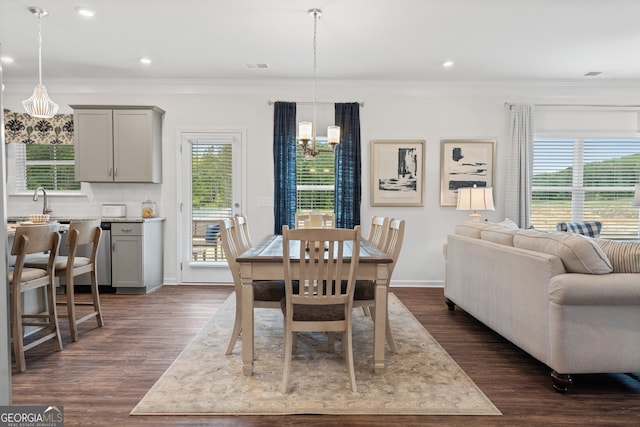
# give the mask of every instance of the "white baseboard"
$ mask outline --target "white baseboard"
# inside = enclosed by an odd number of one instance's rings
[[[444,280],[431,280],[427,281],[427,280],[423,281],[411,280],[391,280],[390,287],[406,287],[429,288],[444,288]]]

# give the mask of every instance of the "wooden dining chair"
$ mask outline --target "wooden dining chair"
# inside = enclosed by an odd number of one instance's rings
[[[286,224],[283,228],[283,257],[286,295],[281,304],[285,319],[284,325],[285,335],[285,353],[282,392],[286,394],[293,348],[294,334],[304,332],[342,332],[342,347],[347,367],[349,381],[352,392],[357,392],[352,347],[352,314],[356,272],[359,264],[360,230],[359,225],[352,229],[329,229],[311,228],[290,230]],[[347,243],[352,246],[350,260],[345,254]],[[291,254],[292,247],[297,250],[297,256],[292,261]],[[347,286],[340,286],[344,279]]]
[[[380,249],[383,249],[384,245],[385,245],[389,226],[389,223],[393,218],[377,216],[373,216],[371,222],[369,233],[367,240],[375,245]]]
[[[333,213],[309,213],[305,214],[296,214],[296,223],[295,228],[307,228],[311,227],[320,228],[335,228],[335,219]]]
[[[405,220],[394,219],[389,222],[387,236],[382,250],[394,260],[389,266],[389,281],[390,281],[402,247],[405,228]],[[367,307],[370,311],[373,319],[375,307],[375,281],[363,280],[357,280],[354,295],[354,307]],[[385,333],[387,342],[394,353],[397,353],[397,346],[393,337],[388,317],[387,315]]]
[[[228,218],[221,221],[221,238],[226,260],[233,278],[236,304],[234,325],[226,352],[227,356],[232,353],[238,338],[242,331],[242,285],[240,275],[240,265],[235,259],[243,253],[242,244],[238,238],[239,233],[236,232],[236,221],[232,218]],[[267,308],[280,309],[280,300],[285,297],[284,280],[269,281],[264,280],[253,282],[254,297],[253,308]]]
[[[58,255],[55,260],[55,274],[58,284],[62,284],[60,279],[64,279],[68,320],[71,338],[74,342],[78,340],[78,325],[92,318],[96,318],[98,327],[103,327],[104,323],[100,303],[97,276],[97,259],[101,235],[101,220],[75,220],[70,222],[64,243],[67,249],[67,255]],[[75,297],[75,285],[74,278],[83,274],[89,274],[90,278],[91,301],[78,301]],[[40,256],[31,256],[26,262],[25,266],[41,268],[46,264],[46,257]],[[92,311],[88,313],[83,313],[79,319],[75,308],[88,306],[92,306]],[[80,252],[85,246],[88,250],[88,257],[80,256]]]
[[[58,231],[59,224],[53,224],[22,226],[17,227],[11,251],[11,255],[16,257],[14,267],[9,271],[11,324],[12,340],[17,370],[21,372],[26,370],[25,351],[49,340],[53,340],[57,351],[63,350],[56,308],[56,294],[54,278],[54,264],[59,244],[60,237]],[[22,295],[26,292],[44,288],[46,299],[46,309],[43,313],[33,314],[24,313],[24,308],[22,304]],[[31,254],[48,253],[45,268],[32,268],[24,266],[26,257]],[[24,345],[24,326],[33,326],[49,330],[46,334]]]
[[[238,216],[234,216],[233,219],[237,236],[237,241],[241,243],[240,254],[253,246],[250,235],[248,226],[247,217],[244,215],[240,215]]]

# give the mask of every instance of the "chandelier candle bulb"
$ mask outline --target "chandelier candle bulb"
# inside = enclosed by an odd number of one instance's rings
[[[299,139],[300,141],[311,140],[312,136],[312,132],[313,126],[311,122],[300,122],[299,125]]]
[[[339,144],[340,140],[340,128],[337,126],[329,126],[327,130],[327,135],[328,143],[335,149],[335,145]]]

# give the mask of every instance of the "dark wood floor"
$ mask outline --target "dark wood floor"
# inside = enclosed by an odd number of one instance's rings
[[[335,426],[445,425],[478,426],[613,426],[640,425],[640,378],[627,375],[577,375],[571,392],[562,395],[552,390],[547,368],[487,328],[459,309],[452,313],[447,310],[441,289],[392,288],[394,292],[501,411],[504,416],[393,416],[294,416],[272,417],[259,416],[217,417],[179,416],[172,417],[132,416],[127,415],[233,290],[226,286],[164,286],[153,294],[131,296],[102,294],[102,302],[107,326],[99,330],[91,321],[80,326],[80,341],[70,343],[65,320],[61,320],[65,347],[62,352],[53,352],[53,344],[47,343],[27,352],[27,372],[13,374],[13,403],[17,405],[64,405],[65,425],[100,426]]]

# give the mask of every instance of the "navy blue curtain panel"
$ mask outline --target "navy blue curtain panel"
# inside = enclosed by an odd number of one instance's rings
[[[288,225],[291,229],[295,224],[296,200],[296,103],[290,102],[275,102],[274,107],[273,159],[274,163],[274,234],[281,234],[283,225]]]
[[[361,204],[361,145],[360,130],[359,103],[335,103],[335,124],[341,128],[341,143],[336,147],[335,160],[335,207],[336,227],[343,228],[351,228],[361,224],[360,212]]]

